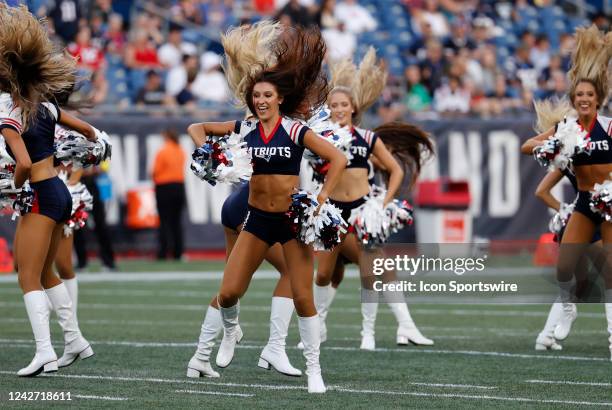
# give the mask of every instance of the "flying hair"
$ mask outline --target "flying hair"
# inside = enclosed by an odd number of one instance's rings
[[[383,124],[373,130],[377,136],[381,139],[390,153],[396,157],[406,173],[410,173],[410,188],[414,185],[420,173],[423,164],[431,157],[435,154],[434,146],[431,138],[428,133],[415,125],[403,122],[394,121]],[[388,180],[388,174],[384,177]]]
[[[25,6],[9,7],[4,2],[0,2],[0,91],[9,93],[15,105],[19,106],[22,110],[24,130],[28,127],[36,113],[38,104],[52,98],[63,90],[70,89],[73,85],[76,61],[54,48],[44,27],[44,21],[39,21],[29,12]]]
[[[330,65],[332,89],[331,93],[342,92],[350,97],[354,109],[353,118],[353,123],[359,124],[362,113],[366,111],[380,96],[386,84],[387,77],[387,73],[382,64],[376,62],[376,52],[374,48],[370,47],[357,68],[354,63],[347,59],[341,60]]]
[[[552,99],[546,99],[538,101],[533,101],[536,114],[536,123],[533,129],[538,133],[542,133],[554,127],[559,122],[568,116],[575,116],[576,114],[570,102],[567,98],[558,99],[557,97]]]
[[[249,79],[276,64],[275,56],[271,46],[276,42],[282,30],[280,23],[264,20],[252,25],[245,25],[233,28],[220,38],[224,49],[226,58],[223,67],[229,86],[242,108],[247,105],[245,97]]]
[[[597,94],[597,99],[599,107],[603,106],[607,99],[609,90],[608,85],[608,66],[609,62],[612,57],[612,31],[604,35],[594,24],[588,28],[578,28],[575,35],[576,41],[576,47],[572,57],[572,66],[568,74],[570,85],[569,95],[572,102],[574,101],[576,87],[581,82],[588,82],[593,85]]]

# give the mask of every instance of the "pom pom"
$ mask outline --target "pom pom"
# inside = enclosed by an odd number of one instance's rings
[[[562,232],[567,224],[572,213],[575,207],[575,203],[568,204],[566,203],[561,203],[559,211],[554,214],[549,223],[549,231],[554,234],[558,238],[560,238]]]
[[[539,164],[550,169],[556,168],[563,170],[569,166],[574,156],[581,153],[585,153],[590,154],[589,145],[589,138],[587,134],[573,118],[567,118],[558,123],[556,133],[543,143],[543,145],[534,148],[533,153],[536,160]]]
[[[68,237],[76,230],[82,229],[85,225],[89,215],[88,211],[93,210],[93,197],[83,183],[79,183],[72,185],[67,185],[67,186],[72,198],[72,210],[70,218],[66,222],[64,226],[64,236]]]
[[[600,184],[595,184],[594,188],[591,192],[591,198],[589,202],[590,207],[592,211],[603,216],[607,222],[612,221],[612,180],[607,180]]]
[[[109,141],[108,135],[104,132],[94,128],[97,137],[97,141],[90,141],[81,134],[76,131],[66,129],[60,126],[56,126],[55,135],[55,155],[56,159],[66,166],[71,165],[75,168],[86,168],[93,165],[99,165],[101,162],[110,158],[112,153],[112,147]]]
[[[313,132],[333,145],[343,153],[350,162],[352,156],[350,149],[353,138],[351,131],[348,127],[342,127],[338,124],[331,121],[331,116],[330,111],[326,106],[315,113],[313,117],[307,121],[307,125]],[[313,177],[317,182],[323,182],[329,166],[328,162],[322,159],[316,154],[309,150],[304,150],[304,157],[313,169],[314,172]]]
[[[250,179],[253,169],[250,156],[246,147],[246,142],[244,142],[239,134],[233,133],[229,135],[221,137],[211,137],[200,147],[195,150],[192,155],[192,161],[190,168],[195,175],[199,178],[206,181],[214,186],[218,182],[222,183],[237,184]]]
[[[346,232],[346,222],[342,218],[340,210],[327,201],[321,205],[317,213],[315,214],[319,206],[315,195],[306,191],[300,190],[292,195],[292,203],[286,214],[290,222],[292,231],[300,241],[306,244],[313,244],[314,250],[318,251],[325,250],[330,250],[340,243],[342,234]]]
[[[413,209],[406,200],[399,200],[395,199],[384,207],[383,205],[386,192],[384,189],[374,186],[371,192],[366,198],[365,203],[355,210],[350,217],[349,222],[353,227],[358,238],[363,245],[370,248],[379,246],[386,242],[390,235],[413,223]]]
[[[12,220],[15,220],[17,217],[22,216],[28,213],[32,210],[34,199],[34,193],[27,181],[15,195],[14,193],[14,200],[12,206],[14,211],[12,216]]]

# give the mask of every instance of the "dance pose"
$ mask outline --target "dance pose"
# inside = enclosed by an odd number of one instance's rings
[[[332,67],[332,80],[334,87],[330,93],[328,100],[332,121],[351,130],[353,138],[350,150],[352,158],[343,172],[339,183],[330,195],[331,202],[341,209],[345,220],[349,220],[353,212],[359,212],[359,207],[366,202],[366,196],[370,191],[368,160],[373,159],[379,168],[388,175],[388,185],[383,203],[384,207],[392,201],[400,188],[404,177],[404,170],[392,154],[401,155],[403,160],[420,170],[421,150],[432,151],[432,146],[426,134],[417,128],[402,123],[391,123],[381,127],[375,132],[354,127],[359,123],[361,114],[379,97],[386,80],[386,73],[381,67],[376,65],[376,57],[373,48],[365,56],[358,69],[349,61],[344,61]],[[330,284],[339,255],[358,255],[363,290],[367,294],[376,294],[372,289],[373,279],[372,272],[368,272],[371,257],[382,256],[382,250],[363,247],[352,230],[348,234],[344,236],[340,245],[330,252],[319,252],[318,257],[318,265],[316,281],[314,290],[316,307],[321,321],[321,341],[326,340],[327,336],[325,321],[335,291]],[[397,343],[403,346],[409,342],[416,344],[432,345],[433,341],[423,336],[414,323],[402,295],[401,302],[397,302],[398,294],[389,305],[398,322]],[[367,350],[375,350],[374,330],[378,306],[370,297],[366,297],[367,301],[362,301],[362,337],[361,348]],[[379,136],[381,132],[394,141],[396,148],[394,153],[389,151]],[[385,279],[397,280],[393,272],[386,272]],[[417,177],[418,171],[413,173],[413,179]]]
[[[279,279],[273,293],[270,318],[270,334],[268,342],[261,353],[258,366],[267,369],[272,367],[282,374],[300,377],[302,372],[292,366],[285,352],[286,338],[294,307],[289,276],[281,244],[276,243],[270,247],[264,259],[276,268],[280,275]],[[210,364],[209,359],[215,340],[223,328],[216,295],[211,301],[202,327],[196,352],[188,364],[187,377],[198,377],[202,374],[208,377],[219,377],[219,373],[213,370]],[[248,211],[249,183],[242,185],[225,200],[222,209],[222,223],[224,227],[227,260],[235,244]],[[238,333],[237,344],[242,338],[242,331],[238,326]]]
[[[280,242],[284,254],[306,359],[309,393],[322,393],[326,391],[319,363],[319,322],[312,295],[313,248],[297,241],[288,223],[286,213],[291,203],[291,195],[299,183],[299,169],[303,151],[306,147],[331,163],[327,178],[318,196],[318,203],[324,203],[337,182],[346,161],[343,155],[330,144],[295,119],[309,117],[311,108],[319,107],[326,99],[327,83],[320,70],[326,48],[319,32],[311,29],[284,27],[266,21],[252,26],[233,29],[222,39],[227,59],[226,75],[234,92],[256,117],[257,121],[191,124],[187,131],[197,146],[201,146],[208,135],[225,135],[234,132],[242,136],[252,154],[253,174],[249,186],[248,213],[228,259],[217,298],[224,329],[224,335],[215,361],[219,367],[227,367],[232,361],[236,344],[241,334],[238,324],[239,300],[247,290],[252,275],[262,262],[271,246]]]
[[[53,165],[55,125],[59,122],[80,131],[90,140],[96,140],[95,132],[89,125],[61,111],[57,105],[48,101],[55,95],[71,87],[75,69],[74,62],[55,51],[43,27],[24,7],[10,8],[1,2],[0,10],[0,131],[7,142],[7,152],[16,160],[15,187],[21,187],[27,178],[34,193],[33,209],[19,218],[14,244],[14,251],[20,286],[24,294],[24,301],[36,343],[36,354],[29,365],[18,371],[18,376],[34,376],[43,371],[52,372],[58,369],[58,361],[50,341],[49,318],[50,312],[45,291],[63,326],[66,345],[65,356],[73,354],[91,355],[76,325],[76,321],[71,309],[71,299],[64,285],[49,268],[53,262],[62,233],[64,223],[71,215],[71,197],[66,186],[58,177]]]
[[[594,25],[589,28],[579,28],[576,33],[576,49],[572,57],[572,67],[569,73],[570,84],[569,99],[578,117],[570,117],[563,121],[575,121],[583,131],[587,132],[588,151],[574,155],[572,163],[579,191],[574,210],[567,224],[562,238],[557,268],[557,279],[559,287],[559,299],[562,305],[562,311],[553,334],[558,341],[566,338],[576,317],[576,306],[572,302],[576,286],[576,273],[579,268],[579,263],[599,225],[605,250],[609,253],[609,245],[612,241],[612,224],[604,219],[602,215],[591,210],[589,203],[594,185],[608,180],[612,171],[612,119],[601,115],[596,111],[604,105],[609,92],[607,67],[612,54],[612,32],[604,36]],[[604,279],[606,283],[606,302],[605,307],[608,324],[610,350],[612,358],[612,280],[607,262],[604,272]],[[520,150],[525,154],[531,154],[533,150],[555,133],[557,127],[552,127],[543,133],[527,141]]]

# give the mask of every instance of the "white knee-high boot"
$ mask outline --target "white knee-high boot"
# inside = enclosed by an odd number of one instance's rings
[[[559,298],[562,305],[561,315],[560,316],[557,324],[554,330],[554,337],[558,340],[564,340],[569,334],[571,330],[571,327],[577,316],[577,310],[576,305],[572,302],[572,297],[574,293],[576,284],[575,278],[570,279],[572,280],[566,282],[558,281],[558,285],[560,290]]]
[[[187,377],[198,378],[202,376],[215,378],[220,377],[219,373],[213,370],[210,364],[210,356],[216,340],[223,327],[220,311],[212,306],[208,306],[204,320],[201,326],[201,331],[196,351],[193,357],[189,360],[187,371]]]
[[[375,350],[375,326],[378,308],[378,303],[369,303],[361,302],[362,323],[362,327],[361,334],[362,338],[361,342],[360,349],[367,350]]]
[[[268,342],[261,353],[258,366],[267,369],[273,367],[280,373],[290,376],[301,376],[302,372],[292,366],[285,351],[286,341],[289,326],[294,309],[293,299],[282,297],[273,297],[271,305],[270,324],[270,334]]]
[[[413,320],[410,314],[409,309],[405,301],[405,294],[401,291],[396,291],[392,292],[385,292],[385,297],[391,310],[395,317],[398,324],[396,339],[397,345],[406,345],[409,343],[416,345],[425,345],[427,346],[434,345],[434,341],[422,335]],[[398,282],[391,282],[397,285],[395,289],[401,289]]]
[[[301,339],[304,347],[303,354],[306,360],[306,373],[308,377],[308,393],[326,393],[326,388],[321,373],[321,369],[319,361],[320,349],[320,340],[319,317],[316,315],[311,317],[298,317],[298,322]]]
[[[609,336],[608,343],[609,341],[610,359],[612,362],[612,289],[606,289],[606,297],[605,310],[607,322],[607,329]]]
[[[77,358],[86,359],[94,355],[94,353],[88,341],[82,335],[76,319],[76,316],[73,311],[73,302],[64,283],[60,283],[59,285],[45,290],[48,297],[51,302],[53,311],[56,313],[59,323],[63,330],[65,346],[63,355],[58,361],[58,367],[65,367],[70,365],[75,362]]]
[[[44,291],[37,290],[29,292],[24,295],[24,301],[36,344],[36,352],[34,357],[28,366],[19,370],[17,374],[23,377],[30,377],[35,376],[42,372],[53,372],[58,370],[57,357],[51,343],[49,323],[49,310],[47,298]]]
[[[320,322],[321,344],[327,340],[327,336],[326,319],[330,303],[330,291],[332,288],[331,284],[324,286],[319,286],[314,283],[313,292],[314,303],[318,314]]]
[[[224,330],[224,334],[216,357],[216,363],[218,367],[225,368],[231,363],[234,355],[235,345],[242,340],[243,334],[239,324],[239,301],[237,304],[228,308],[225,308],[220,305],[219,310],[221,314],[222,322]]]
[[[535,350],[562,350],[562,346],[558,343],[554,337],[554,331],[562,313],[562,305],[558,299],[552,304],[546,321],[544,327],[537,337],[535,345]]]
[[[62,279],[65,286],[72,301],[73,311],[75,318],[77,318],[78,298],[78,285],[77,278],[75,277],[71,279]]]

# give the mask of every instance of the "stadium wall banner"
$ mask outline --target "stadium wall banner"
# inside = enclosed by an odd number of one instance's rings
[[[546,231],[550,215],[547,209],[533,194],[545,171],[529,156],[521,155],[519,149],[522,142],[533,134],[533,117],[499,120],[460,119],[427,121],[419,123],[434,136],[437,155],[427,163],[422,172],[421,179],[433,179],[445,176],[458,180],[468,180],[470,189],[474,236],[496,240],[533,240]],[[145,185],[152,186],[150,171],[154,156],[162,143],[161,131],[171,127],[183,134],[179,140],[189,157],[194,147],[185,130],[190,123],[206,120],[202,118],[170,118],[114,116],[101,118],[87,118],[95,126],[108,132],[113,143],[113,155],[110,173],[113,194],[107,205],[107,220],[111,228],[114,242],[119,250],[152,250],[155,246],[155,230],[130,230],[125,227],[125,200],[128,190]],[[212,186],[196,178],[186,165],[186,181],[187,207],[184,217],[186,245],[188,249],[222,249],[224,245],[223,231],[220,222],[221,208],[224,200],[231,191],[231,187],[223,185]],[[0,232],[3,237],[12,237],[15,223],[3,217],[0,223]],[[567,201],[573,199],[569,183],[564,187],[559,185],[555,194]],[[414,240],[414,227],[404,231],[397,240],[406,241]]]

